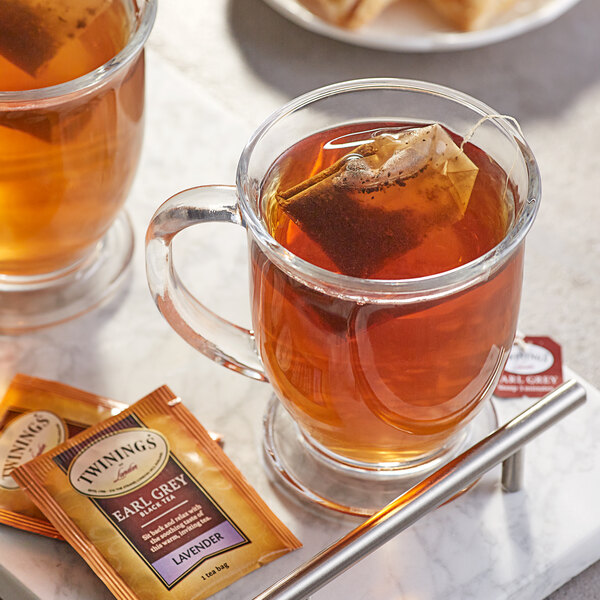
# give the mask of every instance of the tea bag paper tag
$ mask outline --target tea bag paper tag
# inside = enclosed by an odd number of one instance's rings
[[[112,0],[51,0],[1,0],[0,5],[0,54],[12,63],[32,76],[55,55],[66,42],[77,37],[85,30],[87,23],[96,17],[109,6]]]
[[[561,346],[549,337],[541,336],[529,336],[522,338],[518,338],[513,345],[507,362],[494,395],[500,398],[541,397],[552,391],[563,382],[563,370]]]
[[[408,251],[417,246],[432,228],[450,225],[460,220],[465,214],[478,173],[478,168],[440,124],[434,124],[390,133],[381,133],[356,148],[329,167],[305,181],[277,195],[277,201],[290,218],[310,237],[318,243],[344,274],[367,278],[389,258]]]

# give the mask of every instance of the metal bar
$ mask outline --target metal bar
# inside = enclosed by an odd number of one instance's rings
[[[531,407],[402,495],[342,538],[260,594],[253,600],[301,600],[306,598],[429,512],[449,499],[475,481],[490,469],[517,452],[523,445],[561,419],[585,401],[586,396],[585,389],[574,380],[570,380],[544,397]]]
[[[524,476],[524,448],[522,448],[503,461],[502,466],[501,482],[503,491],[510,493],[516,492],[522,489]]]

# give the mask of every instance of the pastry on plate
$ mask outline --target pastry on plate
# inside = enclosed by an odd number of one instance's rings
[[[483,28],[489,25],[493,19],[515,4],[519,0],[427,0],[438,14],[443,17],[458,30],[469,31]],[[321,18],[338,26],[350,29],[357,29],[374,19],[390,4],[399,2],[402,0],[298,0],[308,9]],[[420,2],[424,0],[412,0]]]
[[[385,8],[396,0],[301,0],[301,3],[307,7],[311,12],[324,19],[339,26],[351,29],[356,29],[375,19]]]
[[[428,0],[434,9],[458,29],[465,31],[480,29],[489,25],[490,21],[515,4],[517,0]]]

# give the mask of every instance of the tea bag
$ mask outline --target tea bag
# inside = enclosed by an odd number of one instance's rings
[[[88,22],[109,6],[112,0],[51,0],[1,0],[0,5],[0,54],[12,63],[33,76],[47,63],[66,42],[78,36],[86,27]]]
[[[479,169],[455,143],[445,129],[437,123],[425,127],[413,128],[394,133],[380,133],[313,177],[276,196],[276,200],[292,220],[322,248],[344,274],[359,277],[368,277],[377,271],[387,259],[416,247],[432,228],[446,226],[460,220],[466,211]]]

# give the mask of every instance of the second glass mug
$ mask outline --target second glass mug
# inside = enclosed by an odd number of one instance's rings
[[[0,333],[19,333],[62,322],[86,312],[110,296],[122,282],[133,253],[133,229],[123,207],[135,174],[141,152],[144,124],[145,67],[144,46],[155,20],[157,0],[116,0],[86,4],[82,9],[74,2],[67,18],[56,13],[67,6],[34,5],[37,12],[15,11],[18,32],[22,21],[31,20],[29,30],[37,31],[36,43],[23,41],[11,50],[11,40],[7,40],[7,58],[0,58],[8,73],[0,82],[0,223]],[[78,32],[66,34],[61,28],[76,27]]]
[[[214,361],[252,378],[270,382],[275,394],[265,418],[265,456],[279,478],[306,498],[333,509],[354,514],[370,514],[496,426],[490,399],[511,347],[516,330],[522,282],[524,240],[539,208],[540,182],[537,164],[519,129],[479,101],[454,90],[429,83],[396,79],[366,79],[335,84],[303,95],[276,112],[259,127],[242,152],[238,166],[236,187],[206,186],[184,191],[167,200],[155,213],[147,232],[147,273],[149,285],[160,312],[184,339]],[[412,279],[393,280],[363,279],[324,270],[294,255],[271,236],[265,222],[266,207],[262,186],[270,167],[289,147],[317,132],[360,121],[369,122],[440,123],[484,151],[509,177],[514,196],[514,213],[502,241],[477,259],[445,272]],[[252,332],[227,321],[202,306],[183,285],[172,263],[171,243],[174,236],[188,226],[212,221],[230,222],[246,227],[249,249]]]

